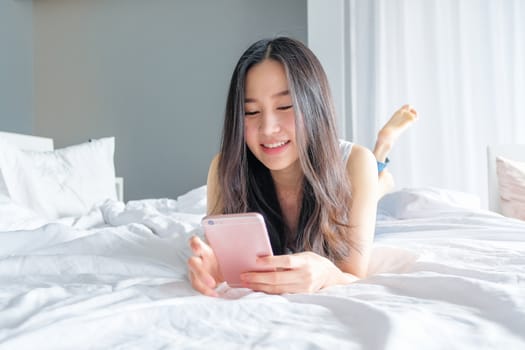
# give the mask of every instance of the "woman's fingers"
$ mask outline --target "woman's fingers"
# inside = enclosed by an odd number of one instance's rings
[[[212,288],[216,287],[216,281],[206,269],[201,257],[193,256],[188,259],[188,263],[189,269],[193,272],[195,277],[196,277],[208,286]]]
[[[304,270],[284,270],[286,271],[266,272],[245,273],[240,276],[244,286],[253,290],[265,292],[271,294],[306,292],[312,292],[316,290],[312,279],[312,275]]]
[[[196,277],[194,272],[190,270],[190,280],[193,288],[199,292],[205,295],[213,297],[217,297],[218,296],[217,292],[213,289],[209,287],[204,283],[197,277]]]
[[[327,259],[311,252],[305,252],[289,255],[274,256],[262,257],[257,260],[258,266],[275,268],[275,271],[265,272],[248,272],[241,274],[241,280],[245,286],[254,290],[270,293],[284,293],[313,292],[317,291],[325,286],[327,281],[327,277],[341,271],[334,264]]]
[[[218,296],[214,289],[217,285],[216,276],[220,278],[216,271],[217,269],[215,258],[213,251],[210,247],[197,236],[191,237],[189,242],[193,255],[189,258],[187,263],[189,268],[190,278],[193,288],[206,295],[213,296]]]
[[[201,251],[200,245],[200,241],[199,237],[195,236],[192,236],[189,241],[190,248],[192,249],[193,254],[198,255],[200,255],[200,249]]]
[[[308,268],[308,255],[298,254],[286,255],[262,257],[257,259],[257,264],[262,267],[266,267],[275,269],[275,271],[263,272],[248,272],[241,274],[241,280],[252,285],[278,285],[307,284],[311,284],[311,269]]]
[[[217,296],[217,294],[214,289],[217,283],[213,277],[205,269],[201,258],[197,256],[193,256],[188,259],[188,269],[189,267],[190,280],[194,289],[206,295]]]
[[[190,239],[190,246],[194,255],[201,256],[209,256],[213,254],[211,247],[204,242],[197,236],[192,236]]]
[[[314,253],[310,252],[304,252],[300,253],[290,254],[285,255],[267,256],[257,258],[257,264],[262,267],[266,267],[271,268],[284,270],[293,269],[297,269],[305,267],[312,264],[319,260],[320,256]]]
[[[269,256],[261,257],[257,258],[257,264],[262,267],[267,267],[277,269],[292,269],[301,267],[304,263],[302,256],[299,254],[292,255],[285,255]]]
[[[302,270],[280,270],[282,271],[260,272],[246,272],[241,274],[241,279],[243,282],[252,283],[270,284],[274,285],[283,284],[291,284],[301,280]]]

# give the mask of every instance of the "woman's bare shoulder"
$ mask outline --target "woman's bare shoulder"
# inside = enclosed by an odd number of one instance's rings
[[[372,172],[377,172],[377,162],[372,152],[368,148],[354,143],[346,165],[347,173],[354,173],[357,171],[363,171],[368,172],[372,170]]]
[[[217,153],[212,159],[210,163],[210,169],[217,171],[220,159],[220,153]]]
[[[215,155],[210,164],[208,173],[207,182],[207,211],[208,215],[215,214],[222,212],[222,207],[220,204],[220,199],[221,193],[220,186],[218,178],[218,170],[220,158],[220,153]]]

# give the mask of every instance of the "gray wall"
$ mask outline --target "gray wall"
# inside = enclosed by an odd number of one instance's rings
[[[55,138],[56,148],[103,136],[116,135],[116,163],[117,175],[125,177],[125,199],[174,197],[205,183],[209,162],[218,149],[228,83],[236,60],[248,45],[259,38],[283,34],[307,41],[307,0],[225,0],[219,1],[189,0],[185,1],[163,0],[55,0],[33,2],[35,78],[35,134]]]
[[[33,130],[33,34],[32,1],[0,0],[0,130],[31,134]]]

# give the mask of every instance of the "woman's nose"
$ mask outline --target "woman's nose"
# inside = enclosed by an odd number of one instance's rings
[[[278,116],[273,113],[269,112],[265,112],[267,113],[263,113],[261,120],[260,129],[261,133],[265,134],[266,135],[270,135],[280,131],[280,122]]]

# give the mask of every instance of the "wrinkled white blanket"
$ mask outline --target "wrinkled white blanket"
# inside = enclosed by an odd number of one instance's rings
[[[381,220],[377,222],[376,241],[368,278],[349,285],[328,288],[318,293],[274,296],[243,289],[232,289],[224,284],[217,288],[222,298],[211,298],[199,295],[191,289],[186,277],[187,241],[191,234],[201,234],[199,223],[204,211],[204,189],[200,188],[176,200],[159,199],[122,203],[108,201],[82,218],[71,218],[36,229],[0,232],[0,349],[193,349],[266,348],[315,349],[524,349],[525,343],[525,222],[509,219],[476,208],[469,199],[438,190],[401,191],[388,196],[380,205]]]

